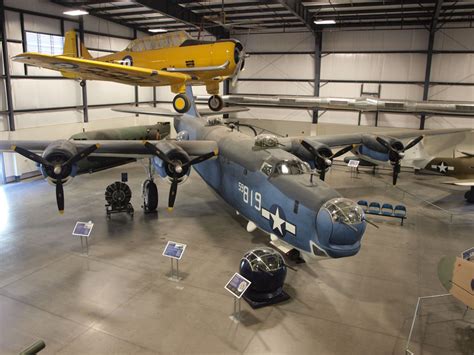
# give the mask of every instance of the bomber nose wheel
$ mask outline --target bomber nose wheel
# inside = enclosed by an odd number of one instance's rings
[[[208,101],[208,105],[211,110],[215,111],[219,111],[223,108],[224,104],[223,99],[218,95],[212,95],[209,99]]]
[[[158,204],[158,192],[157,187],[153,180],[149,179],[146,179],[142,185],[143,207],[145,213],[149,213],[156,212],[156,211]]]
[[[179,94],[174,97],[173,102],[173,107],[177,113],[184,113],[188,111],[190,109],[191,105],[190,99],[184,94]]]

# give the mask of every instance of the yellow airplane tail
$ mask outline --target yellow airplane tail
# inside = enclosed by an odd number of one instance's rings
[[[75,30],[71,30],[66,32],[64,41],[63,54],[61,55],[65,56],[77,58],[92,59],[92,57],[89,52],[85,46],[81,41],[80,46],[80,56],[78,52],[77,41],[77,34]],[[74,79],[78,79],[78,76],[74,74],[61,71],[61,73],[64,77]]]
[[[63,56],[75,57],[78,58],[78,57],[86,59],[93,59],[89,52],[85,46],[81,41],[80,46],[80,53],[78,53],[77,46],[77,35],[75,29],[70,31],[66,32],[65,36],[63,52]]]

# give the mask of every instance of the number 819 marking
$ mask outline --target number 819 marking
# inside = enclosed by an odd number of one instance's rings
[[[242,183],[239,182],[238,185],[239,192],[243,193],[242,194],[243,201],[251,206],[253,206],[256,210],[260,211],[261,209],[261,204],[262,198],[260,193],[256,191],[255,192],[247,186]]]

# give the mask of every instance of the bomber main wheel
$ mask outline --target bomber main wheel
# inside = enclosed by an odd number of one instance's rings
[[[223,99],[218,95],[213,95],[209,98],[208,102],[208,105],[211,110],[214,111],[219,111],[223,108],[224,104]]]
[[[156,211],[158,204],[158,192],[156,184],[151,180],[149,179],[143,183],[143,198],[144,202],[143,206],[145,213],[147,213]]]
[[[465,199],[470,203],[474,203],[474,188],[470,188],[472,189],[468,191],[464,194]]]
[[[188,97],[184,94],[179,94],[174,97],[173,102],[173,106],[176,112],[180,113],[184,113],[188,111],[191,107],[191,103]]]

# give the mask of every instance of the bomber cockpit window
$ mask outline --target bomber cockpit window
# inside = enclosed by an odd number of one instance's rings
[[[261,170],[265,175],[269,176],[271,175],[273,170],[273,166],[270,164],[266,162],[265,161],[262,165]]]
[[[297,160],[286,160],[280,162],[276,164],[275,169],[275,174],[282,175],[298,175],[310,172],[310,170],[309,166],[305,163],[301,161]]]

